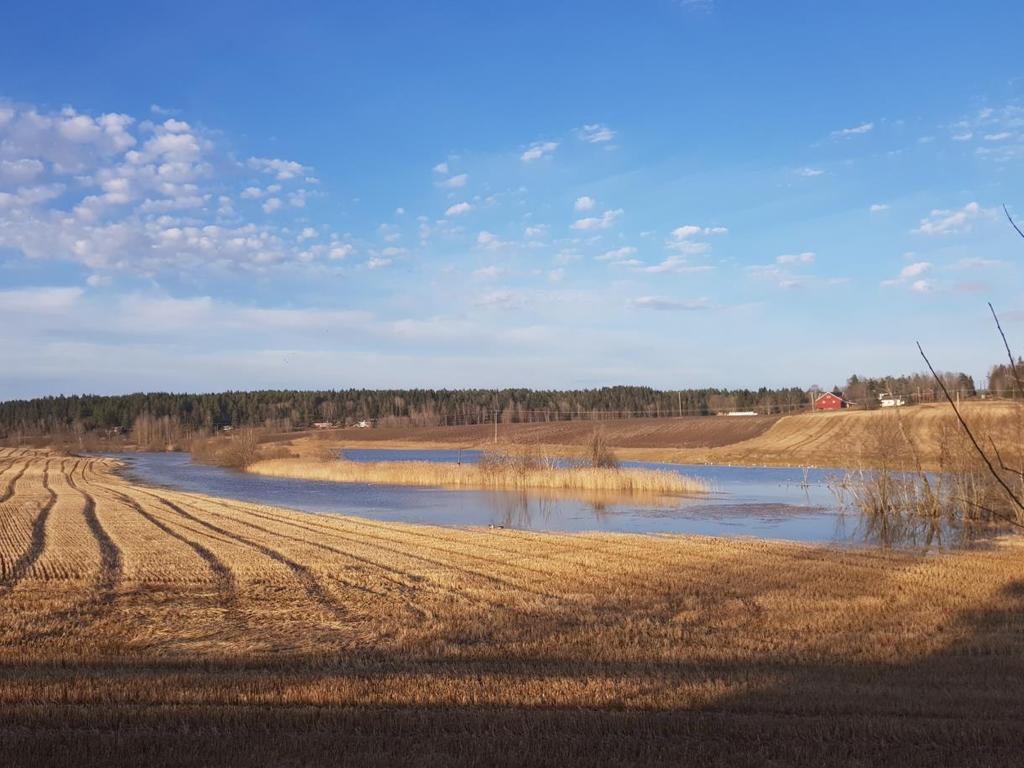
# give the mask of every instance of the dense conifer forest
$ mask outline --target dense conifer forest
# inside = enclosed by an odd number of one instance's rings
[[[313,391],[285,390],[237,391],[203,394],[145,393],[111,396],[89,395],[58,396],[0,402],[0,437],[11,434],[38,435],[64,432],[119,431],[132,429],[140,418],[170,422],[187,431],[210,431],[227,426],[257,425],[287,430],[324,422],[344,426],[364,421],[383,426],[424,426],[474,424],[497,420],[502,423],[549,421],[584,418],[656,417],[686,415],[710,415],[735,410],[753,410],[766,414],[782,414],[807,409],[818,392],[813,388],[703,389],[661,390],[638,386],[617,386],[583,390],[479,389],[453,390],[414,389],[406,390],[379,390],[357,389]],[[927,375],[915,374],[907,376],[867,378],[855,376],[834,390],[863,406],[870,407],[880,392],[893,392],[924,401],[934,397],[934,383]],[[976,394],[973,378],[963,373],[943,374],[950,389],[968,398]],[[1007,366],[992,369],[992,384],[1012,384]]]

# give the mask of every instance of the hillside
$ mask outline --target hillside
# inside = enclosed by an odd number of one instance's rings
[[[623,458],[684,463],[720,463],[757,465],[863,467],[878,466],[886,452],[894,449],[892,430],[902,430],[916,447],[923,467],[939,468],[942,444],[958,431],[949,405],[928,404],[894,410],[821,412],[779,417],[707,417],[621,420],[597,423],[588,421],[498,425],[499,441],[543,446],[556,453],[571,453],[584,446],[596,427],[603,430],[609,442]],[[329,443],[355,447],[488,447],[494,440],[494,426],[473,427],[342,430],[314,434],[293,443],[300,451]],[[964,416],[986,434],[991,434],[1006,453],[1021,444],[1021,428],[1024,423],[1024,407],[1010,403],[975,402],[963,404]],[[915,460],[911,452],[901,450],[899,463],[911,466]]]

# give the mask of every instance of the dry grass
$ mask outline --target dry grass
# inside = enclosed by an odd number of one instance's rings
[[[910,429],[915,424],[898,409],[893,409],[864,422],[862,451],[872,458],[875,469],[850,472],[836,489],[840,500],[858,510],[863,531],[867,538],[885,544],[930,544],[939,543],[965,545],[996,532],[1012,530],[1022,524],[1019,507],[995,478],[960,425],[951,421],[941,423],[937,434],[928,436],[929,442],[922,445],[920,432]],[[1020,439],[1007,439],[1014,431],[1024,429],[1024,422],[1008,423],[1005,419],[993,420],[990,413],[975,414],[972,427],[993,453],[992,460],[999,464],[992,446],[1000,447],[998,457],[1020,459]],[[1024,498],[1024,476],[1012,467],[999,469],[1001,479],[1018,498]],[[936,444],[939,450],[938,472],[924,471],[922,456],[933,451]],[[1019,419],[1024,413],[1019,410],[1015,414]]]
[[[706,417],[631,419],[601,422],[605,442],[620,458],[676,463],[875,468],[883,461],[879,454],[868,449],[875,422],[892,415],[890,409],[869,411],[819,412],[780,417],[774,416],[744,418]],[[303,455],[312,451],[312,446],[425,448],[488,447],[493,429],[485,425],[470,427],[345,430],[319,434],[294,441],[294,450]],[[501,425],[500,433],[506,442],[536,446],[552,455],[577,456],[593,440],[593,421]],[[943,438],[955,424],[949,405],[938,403],[900,408],[906,429],[921,448],[920,461],[925,470],[939,470],[942,464]],[[1005,402],[968,402],[962,407],[971,424],[989,425],[999,445],[1022,445],[1020,428],[1024,405]],[[905,456],[904,468],[912,468],[913,460]]]
[[[678,495],[703,493],[709,490],[703,481],[666,471],[580,466],[556,467],[546,462],[523,461],[513,456],[474,464],[452,464],[428,462],[356,462],[339,459],[320,461],[304,459],[281,459],[260,461],[250,465],[247,471],[262,475],[339,482],[482,489],[546,489],[589,492],[603,491],[649,495]]]
[[[110,461],[0,449],[0,742],[4,765],[148,766],[267,765],[837,765],[1012,765],[1023,754],[1024,590],[1020,544],[936,557],[873,551],[841,551],[760,541],[444,529],[296,512],[131,485],[112,473]]]
[[[189,448],[193,461],[239,470],[244,470],[257,461],[274,458],[286,458],[291,455],[284,447],[275,444],[265,445],[261,443],[271,437],[266,431],[250,427],[244,427],[227,434],[197,436],[191,442]]]

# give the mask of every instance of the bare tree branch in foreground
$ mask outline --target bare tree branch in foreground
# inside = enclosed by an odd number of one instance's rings
[[[941,378],[939,377],[919,342],[916,343],[920,353],[933,377],[941,389],[947,401],[952,408],[961,426],[964,430],[978,455],[984,462],[989,472],[1012,502],[1020,511],[1024,513],[1024,502],[1017,496],[997,470],[970,428]],[[1012,522],[1009,517],[994,512],[994,510],[988,510],[1005,521]],[[1012,521],[1016,525],[1020,525],[1016,521]]]

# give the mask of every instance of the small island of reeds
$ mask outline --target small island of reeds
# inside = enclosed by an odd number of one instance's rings
[[[323,449],[312,455],[295,455],[285,449],[269,451],[253,443],[252,450],[245,450],[246,437],[242,435],[212,446],[193,446],[193,460],[237,468],[258,475],[323,481],[475,489],[514,490],[538,489],[577,492],[611,492],[655,496],[703,494],[710,490],[703,481],[674,472],[622,467],[600,432],[596,432],[581,456],[570,459],[552,457],[531,446],[513,445],[498,446],[484,453],[479,462],[454,464],[423,461],[381,462],[357,462],[344,459],[339,450]]]

